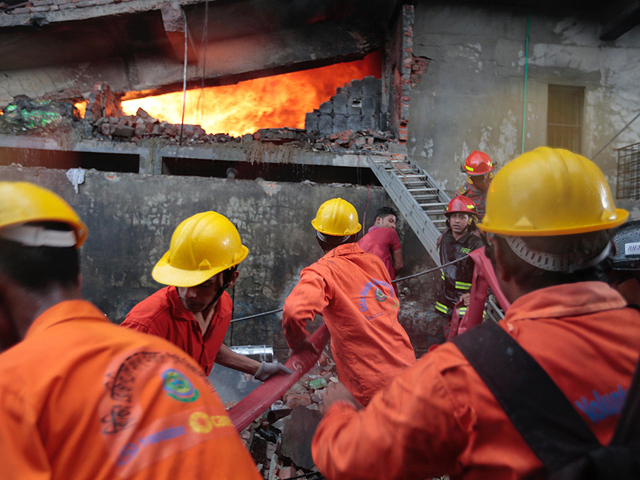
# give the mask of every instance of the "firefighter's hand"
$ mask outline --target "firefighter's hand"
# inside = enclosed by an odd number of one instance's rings
[[[291,374],[294,372],[282,364],[273,362],[262,362],[262,363],[258,370],[254,376],[255,379],[262,381],[264,381],[273,376],[279,374]]]
[[[304,338],[290,348],[289,355],[291,356],[304,350],[308,350],[315,355],[319,355],[320,353],[312,343],[307,339],[309,338]]]
[[[332,404],[338,401],[343,401],[351,403],[357,410],[363,407],[357,402],[353,396],[341,382],[336,384],[330,384],[323,395],[318,409],[323,416]]]
[[[468,293],[466,293],[462,295],[461,298],[465,307],[468,307],[470,303],[470,294]]]

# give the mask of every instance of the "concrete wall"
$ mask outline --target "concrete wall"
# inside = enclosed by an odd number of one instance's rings
[[[458,169],[469,153],[475,149],[483,150],[502,165],[519,155],[522,149],[526,11],[470,6],[452,6],[419,0],[415,10],[413,54],[431,58],[427,72],[412,92],[410,107],[409,150],[411,157],[429,171],[446,190],[453,192],[466,178]],[[525,152],[546,144],[547,100],[548,84],[585,86],[582,153],[590,158],[630,121],[640,109],[640,28],[636,27],[615,41],[600,42],[598,19],[573,18],[531,12],[530,21],[529,61],[526,110]],[[640,141],[640,119],[594,160],[604,171],[615,195],[616,155],[613,148]]]
[[[234,318],[279,308],[290,291],[297,282],[300,270],[321,256],[310,222],[320,204],[327,199],[340,196],[353,203],[362,216],[368,199],[367,226],[371,225],[375,211],[382,205],[393,205],[382,187],[338,187],[292,183],[273,183],[159,175],[117,174],[87,170],[85,181],[75,193],[63,170],[36,168],[0,167],[0,180],[28,180],[54,190],[68,201],[88,225],[90,237],[81,249],[85,296],[96,304],[117,324],[135,304],[161,287],[151,277],[152,267],[168,248],[172,232],[181,220],[200,211],[215,210],[227,216],[237,225],[243,240],[250,250],[247,260],[241,264],[239,281],[230,292],[235,301]],[[409,333],[416,349],[422,352],[435,340],[440,328],[434,320],[433,307],[439,274],[435,273],[401,283],[401,321]],[[227,337],[229,344],[272,344],[282,352],[287,351],[280,329],[281,315],[273,315],[234,324]],[[434,266],[426,252],[405,222],[401,222],[400,235],[403,246],[406,265],[403,276]]]

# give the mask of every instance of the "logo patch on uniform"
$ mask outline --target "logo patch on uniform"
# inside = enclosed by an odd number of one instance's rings
[[[215,428],[232,427],[233,425],[229,417],[222,415],[216,415],[210,416],[203,412],[194,412],[189,419],[189,425],[194,432],[204,434],[211,432]]]
[[[173,369],[167,369],[162,373],[163,387],[169,397],[182,402],[192,402],[199,398],[199,391],[194,386],[192,382],[183,374],[177,370]]]
[[[387,299],[387,295],[378,287],[376,287],[375,292],[375,296],[377,301],[382,302]]]

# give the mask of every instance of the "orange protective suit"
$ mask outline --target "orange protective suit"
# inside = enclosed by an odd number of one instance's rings
[[[23,341],[0,355],[0,479],[83,479],[100,480],[125,478],[130,479],[262,479],[221,403],[198,364],[179,349],[163,339],[121,328],[110,323],[100,311],[88,301],[64,301],[48,309],[34,321]]]
[[[447,342],[425,355],[386,389],[375,396],[367,408],[358,412],[349,404],[340,401],[331,406],[315,433],[312,446],[313,457],[318,468],[330,480],[424,478],[449,474],[452,479],[513,479],[527,477],[541,468],[541,463],[529,448],[481,379],[454,344]],[[500,325],[528,351],[552,378],[604,445],[611,440],[639,356],[640,334],[640,312],[625,307],[626,303],[619,293],[602,282],[585,282],[545,288],[522,296],[513,303]],[[601,409],[603,401],[609,406]]]
[[[315,263],[302,270],[300,281],[285,301],[283,316],[284,332],[289,345],[293,346],[310,334],[305,329],[308,320],[313,320],[316,314],[322,315],[331,335],[331,346],[339,378],[361,404],[366,405],[375,393],[389,384],[397,375],[415,362],[415,354],[407,334],[398,321],[399,302],[395,296],[387,268],[377,256],[363,251],[356,243],[337,246]]]

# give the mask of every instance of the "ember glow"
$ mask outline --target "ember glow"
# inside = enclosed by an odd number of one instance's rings
[[[355,79],[360,79],[370,75],[381,78],[381,64],[379,52],[374,52],[361,60],[274,76],[244,81],[233,85],[187,90],[184,124],[200,124],[207,133],[226,133],[236,136],[254,132],[262,128],[304,128],[305,114],[318,108],[320,104],[330,99],[336,93],[336,89]],[[155,118],[175,124],[181,124],[183,92],[174,93],[123,101],[122,107],[126,115],[135,115],[138,108],[142,108]]]

